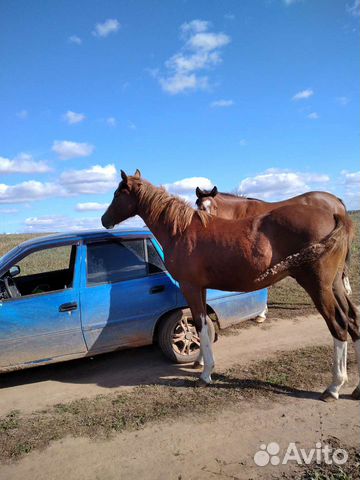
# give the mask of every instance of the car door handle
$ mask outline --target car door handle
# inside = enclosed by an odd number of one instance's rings
[[[61,305],[60,304],[59,311],[62,312],[67,312],[75,310],[78,308],[78,304],[75,302],[68,302],[70,303],[65,303]]]
[[[159,286],[155,286],[150,289],[150,294],[154,294],[162,292],[165,290],[165,286],[163,285],[157,285]]]

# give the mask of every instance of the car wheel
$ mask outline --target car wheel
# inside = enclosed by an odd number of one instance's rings
[[[162,351],[169,359],[178,363],[189,363],[193,362],[198,358],[200,351],[200,340],[196,330],[190,309],[183,309],[174,312],[169,315],[161,325],[158,337],[159,345]],[[207,321],[209,326],[211,342],[215,340],[215,328],[212,320],[207,316]]]

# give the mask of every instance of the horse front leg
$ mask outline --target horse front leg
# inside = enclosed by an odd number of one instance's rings
[[[204,290],[191,284],[183,283],[180,287],[189,305],[192,314],[196,329],[200,339],[200,354],[197,361],[202,359],[204,364],[203,370],[200,376],[200,381],[204,386],[212,383],[211,374],[215,365],[214,357],[212,349],[212,344],[206,314],[206,303],[204,294]]]

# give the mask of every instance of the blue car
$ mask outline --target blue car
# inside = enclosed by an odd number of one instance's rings
[[[160,245],[148,229],[120,229],[110,233],[104,230],[51,235],[32,239],[21,244],[0,258],[0,372],[94,355],[123,348],[143,346],[157,342],[167,358],[179,363],[193,362],[199,354],[199,338],[194,327],[190,311],[177,283],[166,270]],[[213,338],[217,329],[222,329],[246,319],[255,317],[266,308],[267,290],[244,294],[209,290],[207,296],[207,305]]]

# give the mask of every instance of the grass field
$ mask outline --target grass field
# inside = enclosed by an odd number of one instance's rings
[[[269,304],[270,312],[276,313],[277,316],[288,315],[291,308],[295,313],[300,314],[308,312],[313,309],[312,302],[304,290],[291,278],[287,278],[277,284],[269,288]],[[359,303],[360,283],[360,241],[359,237],[360,217],[360,210],[349,214],[354,222],[355,232],[355,238],[352,247],[350,281],[352,286],[354,303]],[[10,234],[8,235],[0,235],[0,256],[24,241],[45,234]],[[55,270],[64,268],[64,259],[69,257],[65,251],[58,249],[56,255],[48,251],[45,259],[42,259],[42,264],[51,270]],[[27,273],[31,273],[32,263],[26,267]]]

